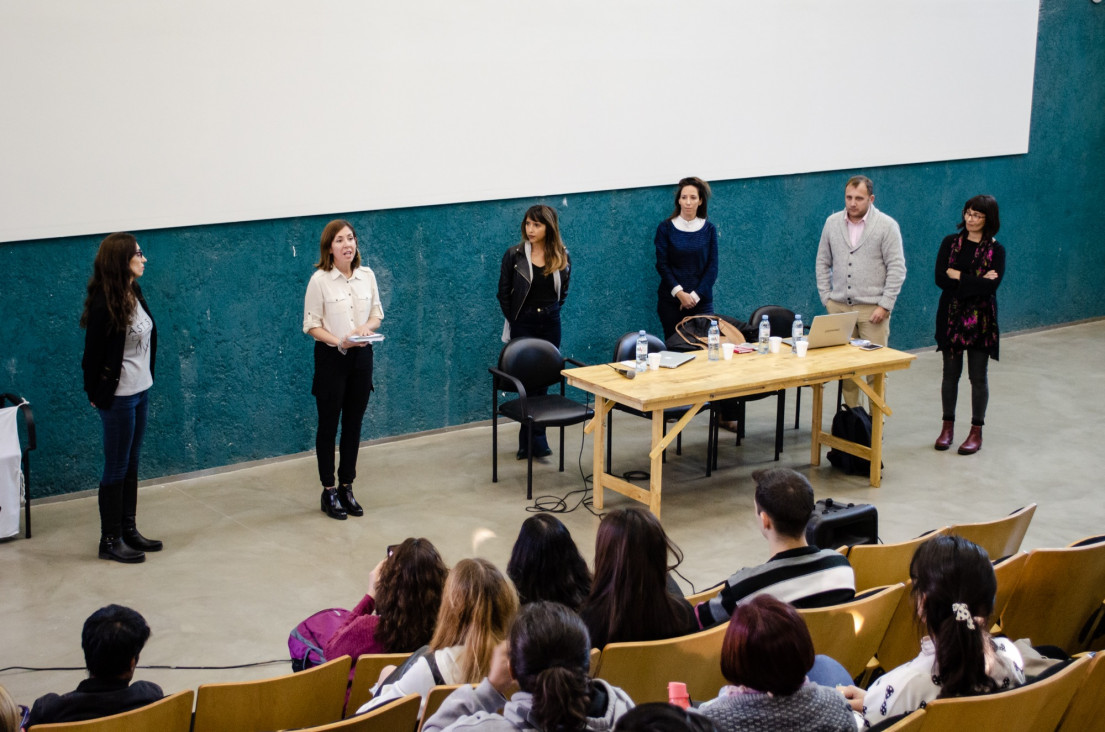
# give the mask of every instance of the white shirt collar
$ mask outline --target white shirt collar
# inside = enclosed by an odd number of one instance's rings
[[[679,230],[690,233],[696,232],[703,228],[705,223],[705,219],[698,217],[690,221],[685,220],[682,216],[677,215],[671,219],[674,226]]]

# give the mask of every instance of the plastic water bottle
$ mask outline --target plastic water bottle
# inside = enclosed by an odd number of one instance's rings
[[[768,345],[768,341],[770,337],[770,323],[767,315],[763,315],[759,326],[757,351],[761,354],[767,354],[769,349]]]
[[[707,340],[708,346],[708,360],[712,361],[716,361],[720,360],[720,334],[717,321],[712,319],[708,334]]]
[[[792,326],[792,353],[797,353],[797,343],[805,338],[803,322],[801,314],[796,314]]]
[[[648,342],[645,330],[640,330],[636,342],[636,357],[635,368],[636,372],[644,372],[648,370],[648,363],[647,359],[648,353]]]

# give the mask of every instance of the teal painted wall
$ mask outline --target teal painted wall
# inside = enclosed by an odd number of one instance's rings
[[[152,231],[137,234],[150,260],[142,283],[159,327],[159,356],[141,478],[146,479],[312,449],[316,414],[310,391],[312,341],[301,332],[302,300],[323,225],[332,217],[348,217],[359,230],[363,255],[377,273],[384,301],[386,344],[378,348],[376,386],[362,434],[367,440],[489,418],[488,366],[497,358],[502,320],[494,297],[501,251],[518,239],[521,214],[536,198]],[[1044,0],[1041,7],[1030,151],[1028,155],[715,183],[709,216],[720,228],[720,279],[714,293],[718,311],[745,318],[758,304],[781,303],[808,315],[820,313],[812,267],[824,217],[842,207],[844,181],[850,172],[865,172],[876,182],[877,205],[901,222],[909,274],[892,320],[892,345],[903,349],[929,346],[937,294],[931,272],[939,240],[954,229],[962,202],[978,192],[992,193],[1001,203],[1008,272],[999,297],[1001,322],[1005,332],[1105,315],[1105,294],[1099,283],[1105,260],[1105,5]],[[18,391],[32,402],[38,422],[39,450],[33,455],[35,496],[94,488],[102,466],[99,419],[80,388],[83,332],[76,326],[99,235],[0,245],[3,314],[0,320],[0,391]],[[570,296],[563,312],[565,353],[588,362],[606,361],[618,335],[642,327],[657,331],[652,232],[671,207],[672,190],[666,187],[557,196],[539,200],[557,207],[575,266]],[[986,114],[970,107],[971,79],[963,79],[964,106],[947,114]],[[854,137],[840,144],[863,146],[863,116],[859,116]]]

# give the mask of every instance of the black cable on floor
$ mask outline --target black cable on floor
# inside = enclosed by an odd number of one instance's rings
[[[168,670],[226,670],[255,667],[278,664],[291,664],[291,658],[221,666],[189,666],[167,665],[140,665],[135,668],[139,669]],[[87,671],[86,667],[43,667],[9,666],[0,669],[0,674],[10,671],[27,671],[31,672],[52,671]]]

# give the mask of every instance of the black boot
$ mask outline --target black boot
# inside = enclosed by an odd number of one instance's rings
[[[155,539],[148,539],[140,534],[136,527],[137,491],[137,474],[128,473],[124,480],[121,498],[122,526],[121,535],[128,546],[134,549],[149,552],[160,551],[163,547],[163,542]]]
[[[99,558],[126,563],[137,563],[145,561],[145,554],[128,546],[121,537],[121,510],[123,487],[120,483],[105,485],[101,484],[98,493],[98,500],[101,524],[101,536],[98,553]]]
[[[341,505],[348,514],[357,517],[363,516],[363,509],[356,500],[353,494],[351,484],[340,484],[337,490],[338,498]]]
[[[346,511],[342,507],[338,497],[337,492],[334,488],[323,488],[321,498],[321,510],[331,518],[344,521],[347,517]]]

